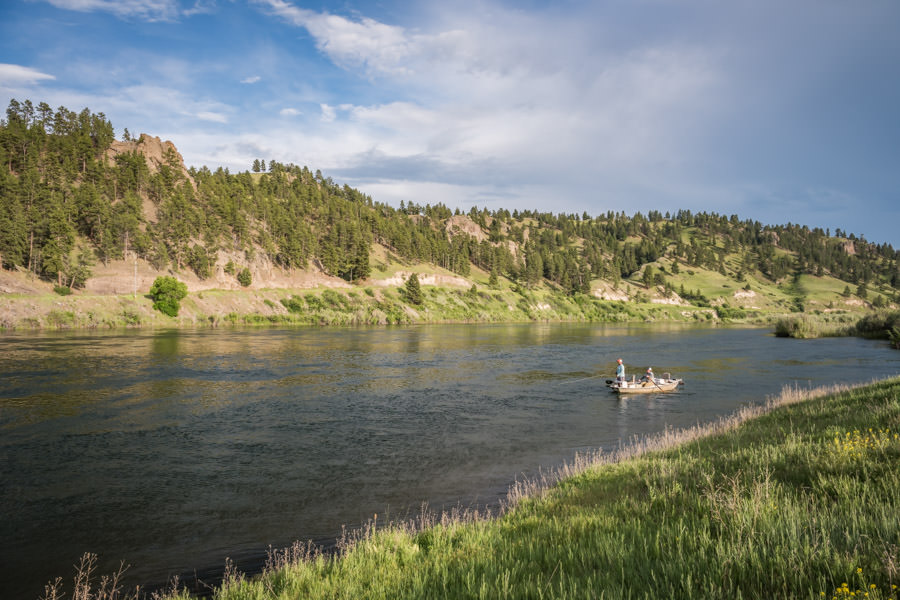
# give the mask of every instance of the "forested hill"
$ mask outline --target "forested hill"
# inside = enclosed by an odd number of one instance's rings
[[[83,287],[97,261],[109,263],[137,256],[161,271],[192,272],[202,280],[222,269],[234,274],[262,259],[286,271],[314,269],[353,283],[372,277],[374,256],[389,256],[409,264],[429,264],[468,277],[480,272],[494,283],[505,278],[524,289],[548,286],[570,295],[620,289],[626,281],[646,297],[674,297],[697,304],[708,302],[710,276],[740,286],[795,285],[804,274],[838,283],[842,293],[877,305],[897,301],[900,273],[897,250],[842,231],[826,231],[793,224],[772,226],[734,216],[680,211],[675,214],[552,214],[548,212],[472,209],[464,214],[445,206],[411,202],[396,209],[308,168],[257,159],[248,172],[231,173],[226,169],[186,168],[174,146],[145,135],[133,138],[126,129],[119,142],[106,115],[12,100],[0,125],[0,257],[4,269],[27,270],[60,286]],[[691,286],[688,275],[707,274],[706,293]]]

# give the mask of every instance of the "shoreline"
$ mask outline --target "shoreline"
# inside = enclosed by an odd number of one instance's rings
[[[290,548],[270,549],[267,557],[256,556],[254,570],[239,572],[231,561],[222,567],[194,571],[198,584],[191,588],[180,587],[180,593],[172,594],[171,582],[143,592],[169,591],[163,598],[219,598],[227,588],[229,598],[259,597],[263,580],[288,576],[295,570],[318,570],[327,564],[337,565],[371,553],[390,561],[397,546],[426,536],[468,529],[490,529],[501,525],[504,520],[514,519],[518,511],[528,512],[577,490],[586,476],[607,471],[629,471],[638,463],[648,460],[670,461],[669,455],[685,453],[687,447],[696,444],[714,445],[720,437],[739,433],[749,423],[788,407],[807,406],[830,399],[835,403],[839,397],[856,395],[888,387],[900,387],[900,376],[854,384],[839,384],[807,388],[785,386],[781,393],[704,424],[652,434],[623,444],[612,450],[596,450],[576,455],[574,459],[541,473],[538,477],[514,482],[496,507],[478,506],[467,509],[437,512],[424,510],[415,518],[378,522],[378,515],[346,532],[342,538],[294,543]],[[241,588],[247,588],[248,596],[238,595]],[[198,573],[204,573],[207,580],[200,578]],[[416,561],[415,553],[409,560]]]
[[[621,323],[650,322],[723,323],[769,325],[782,314],[759,311],[748,312],[743,318],[721,318],[715,309],[691,306],[606,300],[587,295],[569,296],[553,290],[497,289],[473,287],[469,289],[423,286],[423,301],[419,306],[408,302],[402,288],[276,288],[253,290],[209,290],[191,293],[182,301],[178,317],[169,317],[153,309],[152,298],[142,295],[104,295],[0,294],[0,331],[210,328],[237,326],[305,326],[483,323],[572,322]]]

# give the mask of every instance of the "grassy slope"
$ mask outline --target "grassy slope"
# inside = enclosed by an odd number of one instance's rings
[[[216,599],[307,598],[685,598],[840,597],[897,598],[896,586],[900,581],[900,439],[900,378],[830,395],[788,392],[776,402],[786,405],[756,419],[751,411],[710,428],[719,432],[708,436],[704,430],[663,436],[654,442],[664,450],[634,449],[635,458],[582,468],[556,486],[524,498],[499,519],[441,522],[418,533],[400,528],[369,531],[339,559],[316,558],[297,561],[251,582],[236,580],[214,594]]]
[[[0,329],[46,329],[144,327],[203,327],[236,324],[376,324],[426,322],[583,320],[609,322],[670,320],[703,321],[716,319],[714,312],[693,306],[667,306],[651,303],[605,302],[584,296],[576,300],[547,286],[517,294],[511,281],[501,276],[496,290],[488,287],[488,274],[473,266],[467,280],[477,285],[479,294],[466,294],[466,288],[424,285],[425,306],[409,306],[398,287],[360,286],[351,291],[335,290],[345,299],[339,302],[302,304],[300,311],[289,312],[280,301],[295,297],[322,296],[328,289],[209,290],[191,293],[182,303],[183,309],[179,317],[172,319],[152,310],[152,301],[147,297],[91,295],[81,292],[63,298],[54,294],[5,294],[0,297]],[[652,266],[665,269],[665,276],[676,290],[683,286],[689,291],[699,291],[714,303],[749,309],[744,320],[755,323],[773,322],[803,305],[807,312],[826,314],[824,325],[841,327],[866,313],[869,308],[857,299],[842,296],[846,283],[829,277],[802,276],[796,283],[791,276],[776,284],[757,273],[748,273],[741,283],[732,277],[736,269],[738,254],[728,256],[728,276],[705,268],[681,264],[679,274],[673,274],[671,260],[663,257]],[[403,271],[457,279],[454,273],[433,265],[407,262],[379,245],[374,245],[370,259],[373,279],[389,279]],[[636,293],[658,299],[661,289],[644,287],[641,270],[617,286],[633,298]],[[753,297],[746,297],[743,287],[751,288]],[[593,289],[610,282],[593,281]]]

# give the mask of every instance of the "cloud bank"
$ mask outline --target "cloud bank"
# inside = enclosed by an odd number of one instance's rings
[[[704,0],[584,1],[525,5],[497,0],[455,3],[325,3],[325,9],[288,0],[252,0],[187,7],[172,0],[46,0],[72,17],[78,28],[56,30],[31,49],[13,26],[6,27],[8,64],[0,66],[0,85],[12,93],[103,111],[119,126],[172,138],[190,164],[244,170],[259,157],[314,167],[383,201],[442,202],[465,209],[474,204],[598,214],[611,210],[708,210],[776,223],[788,221],[882,231],[881,238],[897,240],[897,234],[847,207],[883,214],[900,203],[896,141],[899,137],[900,39],[891,26],[900,19],[900,5],[879,0],[861,5],[829,0],[708,2]],[[101,11],[123,20],[122,33],[101,29]]]

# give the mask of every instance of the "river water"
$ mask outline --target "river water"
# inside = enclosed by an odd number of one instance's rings
[[[268,546],[283,547],[295,540],[327,541],[379,514],[379,521],[413,515],[426,503],[432,509],[494,505],[514,480],[572,459],[576,452],[613,447],[636,436],[708,421],[779,392],[785,386],[867,381],[900,373],[900,354],[881,342],[847,338],[807,340],[776,339],[766,330],[676,326],[614,326],[571,324],[516,324],[344,329],[266,329],[70,334],[0,334],[0,598],[38,598],[49,579],[74,576],[73,565],[85,551],[100,554],[100,572],[110,573],[125,560],[130,584],[163,584],[173,575],[213,578],[228,557],[249,570],[258,567]],[[651,364],[658,375],[667,371],[686,380],[686,386],[674,394],[619,399],[603,387],[619,356],[636,375]]]

